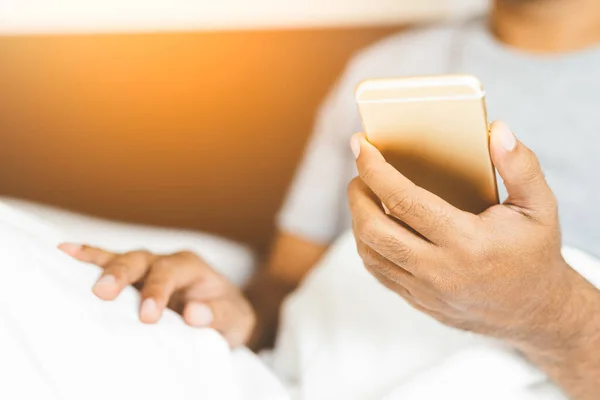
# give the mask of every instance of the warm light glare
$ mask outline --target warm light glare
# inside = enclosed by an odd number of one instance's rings
[[[38,32],[72,32],[176,30],[231,29],[377,24],[402,23],[479,10],[486,0],[295,0],[64,0],[0,0],[0,33],[8,34]]]

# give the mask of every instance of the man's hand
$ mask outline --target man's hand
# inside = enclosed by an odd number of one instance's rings
[[[370,272],[416,307],[430,314],[446,324],[470,331],[518,340],[525,334],[544,335],[547,324],[559,317],[570,295],[571,270],[561,257],[561,240],[555,199],[544,178],[535,155],[515,139],[505,126],[496,124],[492,140],[496,164],[511,196],[505,204],[493,207],[480,215],[474,215],[457,209],[433,194],[416,186],[386,162],[378,150],[361,135],[355,137],[360,143],[360,152],[357,162],[360,177],[354,180],[348,188],[358,249]],[[386,215],[380,205],[382,201],[390,214],[403,222],[404,226]],[[533,327],[540,332],[528,332]]]
[[[584,363],[591,356],[583,354],[592,341],[600,338],[600,331],[595,314],[600,308],[600,297],[597,291],[568,266],[561,256],[561,239],[556,200],[545,180],[536,156],[516,139],[505,124],[492,124],[491,148],[492,157],[509,193],[509,198],[504,204],[492,207],[478,216],[459,210],[433,194],[415,185],[385,161],[379,151],[360,134],[353,137],[352,148],[357,157],[359,176],[349,185],[349,198],[358,250],[368,270],[383,284],[400,295],[416,308],[450,326],[506,340],[523,351],[573,393],[599,394],[600,386],[600,370],[575,375],[575,365]],[[381,206],[382,202],[394,218],[389,217]],[[599,360],[598,350],[594,350],[594,360]],[[582,388],[581,380],[586,380],[587,390]]]
[[[103,273],[93,288],[94,294],[103,300],[110,301],[115,300],[126,286],[133,285],[141,291],[140,321],[150,324],[158,322],[165,308],[168,307],[181,314],[188,325],[195,327],[211,327],[220,332],[232,347],[246,344],[252,333],[255,323],[255,317],[252,307],[239,290],[224,277],[208,266],[203,260],[193,253],[183,252],[170,255],[155,255],[144,251],[116,254],[97,248],[66,243],[59,246],[61,250],[80,261],[95,264],[104,269]]]

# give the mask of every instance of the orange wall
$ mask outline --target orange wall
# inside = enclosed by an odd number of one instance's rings
[[[0,194],[24,197],[106,217],[138,222],[206,230],[264,247],[272,233],[273,220],[302,151],[317,106],[353,52],[398,28],[290,31],[58,36],[0,37]]]

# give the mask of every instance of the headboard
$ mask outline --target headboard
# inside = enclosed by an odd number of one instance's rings
[[[0,37],[0,194],[20,197],[104,217],[128,221],[209,231],[264,248],[273,232],[273,221],[302,152],[318,105],[351,55],[360,48],[397,30],[397,26],[372,28],[346,28],[221,32],[37,35]]]

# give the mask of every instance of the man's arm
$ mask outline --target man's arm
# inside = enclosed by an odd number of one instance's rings
[[[535,364],[548,374],[550,378],[564,389],[573,399],[582,400],[592,400],[600,398],[600,292],[578,274],[573,272],[572,293],[570,299],[562,313],[562,317],[545,329],[558,333],[556,343],[516,343],[515,346],[519,349]]]
[[[258,315],[258,327],[250,346],[253,350],[273,346],[277,328],[280,305],[286,296],[297,287],[306,274],[324,254],[329,245],[340,233],[340,208],[345,201],[344,189],[347,184],[348,163],[351,159],[350,149],[346,145],[346,140],[355,130],[355,126],[358,116],[353,94],[355,85],[361,80],[355,75],[353,62],[338,81],[325,100],[318,113],[314,129],[283,205],[277,217],[277,226],[280,232],[275,240],[267,264],[249,286],[246,294],[255,307]]]
[[[274,343],[279,321],[279,314],[281,305],[286,296],[295,289],[310,270],[319,260],[327,250],[327,246],[303,239],[297,236],[285,233],[279,233],[276,238],[269,258],[265,267],[257,275],[246,289],[245,294],[254,307],[257,317],[257,325],[249,346],[253,350],[257,351],[261,349],[272,347]]]
[[[360,176],[348,188],[358,250],[367,268],[381,283],[401,296],[417,309],[450,326],[503,340],[519,349],[543,370],[575,400],[600,399],[600,293],[569,266],[563,258],[557,202],[545,179],[536,155],[516,139],[505,124],[495,122],[491,128],[490,147],[492,158],[509,194],[506,203],[492,207],[479,215],[466,213],[413,183],[387,163],[379,151],[367,141],[365,135],[355,135],[352,143]],[[382,201],[394,218],[390,218],[381,207]]]

